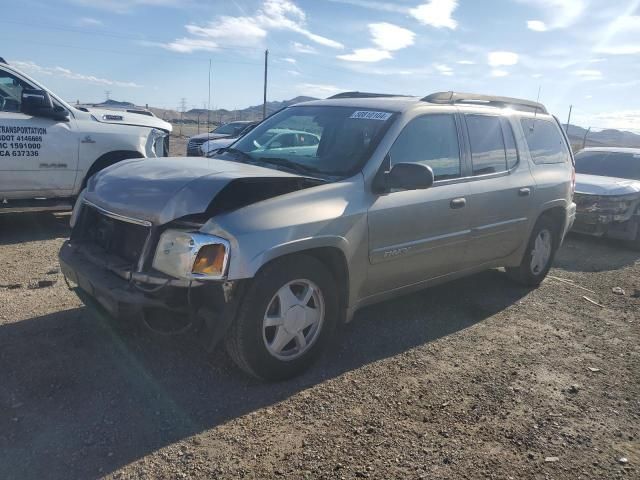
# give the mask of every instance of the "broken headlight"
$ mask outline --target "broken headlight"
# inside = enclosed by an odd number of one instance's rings
[[[156,250],[153,262],[153,266],[156,270],[177,278],[191,280],[218,280],[224,278],[229,257],[230,246],[228,241],[222,238],[196,232],[190,232],[178,230],[167,230],[160,237]]]

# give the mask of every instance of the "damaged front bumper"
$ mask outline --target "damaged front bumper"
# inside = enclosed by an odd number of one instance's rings
[[[223,336],[234,317],[242,282],[189,282],[173,279],[160,273],[140,273],[117,268],[108,256],[98,255],[85,245],[75,245],[68,241],[63,244],[59,254],[60,266],[65,278],[75,286],[76,292],[83,301],[87,296],[94,300],[113,317],[128,319],[147,315],[159,311],[183,318],[190,318],[195,326],[204,328],[208,334],[203,336],[207,341],[207,346],[212,348]]]
[[[640,230],[640,196],[626,197],[618,197],[576,194],[575,198],[577,206],[576,219],[573,226],[573,231],[596,236],[604,236],[615,239],[632,241],[636,239]]]

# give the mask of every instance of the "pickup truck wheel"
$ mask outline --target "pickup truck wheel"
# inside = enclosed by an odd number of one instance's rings
[[[529,286],[537,286],[543,281],[551,267],[558,247],[559,234],[556,225],[550,217],[543,216],[539,219],[534,227],[521,263],[519,267],[511,268],[507,268],[507,272],[509,276],[519,283]]]
[[[247,373],[264,380],[281,380],[293,377],[308,368],[328,343],[335,329],[338,313],[338,297],[333,277],[325,266],[314,258],[303,254],[274,261],[261,270],[247,290],[236,318],[228,333],[226,341],[227,351],[236,364]]]

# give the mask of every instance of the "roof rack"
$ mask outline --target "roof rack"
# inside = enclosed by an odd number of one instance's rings
[[[377,93],[373,93],[354,91],[347,92],[342,92],[329,97],[327,98],[330,99],[357,98],[369,98],[392,97],[407,97],[407,95],[393,94]]]
[[[448,91],[450,92],[438,92],[428,95],[420,100],[438,104],[453,104],[460,103],[482,105],[509,108],[516,110],[528,112],[547,114],[548,112],[546,108],[543,104],[537,102],[521,99],[508,97],[484,95],[471,93],[467,93]]]

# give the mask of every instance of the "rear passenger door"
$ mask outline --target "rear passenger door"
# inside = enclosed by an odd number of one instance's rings
[[[467,258],[470,264],[479,265],[508,256],[519,248],[526,239],[530,219],[533,213],[534,182],[526,159],[520,159],[516,145],[512,127],[508,119],[498,115],[472,114],[463,114],[464,122],[466,126],[466,142],[471,154],[472,175],[468,184],[468,199],[471,221],[471,235]]]

